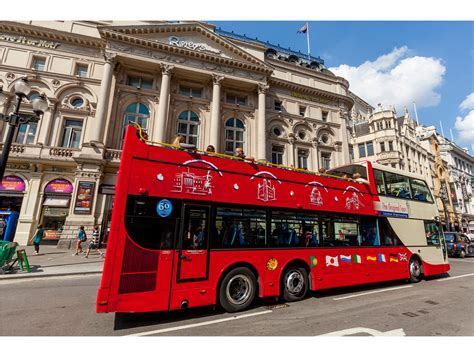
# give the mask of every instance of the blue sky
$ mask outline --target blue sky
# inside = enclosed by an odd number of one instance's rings
[[[351,82],[351,90],[373,105],[381,101],[385,107],[393,103],[400,113],[406,105],[414,118],[412,101],[416,102],[419,119],[422,124],[436,126],[440,131],[440,121],[442,121],[446,137],[450,138],[450,127],[458,145],[470,147],[474,153],[474,94],[469,97],[474,91],[474,22],[457,22],[401,21],[397,22],[367,21],[309,21],[311,54],[318,56],[325,60],[325,65],[340,75],[346,77]],[[306,53],[307,49],[306,35],[296,32],[306,22],[302,21],[208,21],[222,29],[266,41]]]

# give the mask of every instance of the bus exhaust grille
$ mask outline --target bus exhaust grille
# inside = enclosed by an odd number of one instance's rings
[[[146,273],[144,274],[129,274],[121,275],[120,283],[119,294],[141,292],[154,291],[156,286],[156,277],[157,277],[156,273]]]
[[[141,272],[157,272],[159,252],[146,250],[137,246],[132,242],[131,242],[127,236],[124,257],[122,267],[122,273]]]
[[[154,291],[156,287],[156,281],[158,265],[158,261],[159,253],[143,249],[137,246],[127,238],[126,240],[125,251],[122,266],[122,272],[120,280],[119,290],[119,294],[139,292]]]

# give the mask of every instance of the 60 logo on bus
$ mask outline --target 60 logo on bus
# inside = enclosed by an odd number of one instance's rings
[[[173,205],[172,207],[172,202],[166,199],[162,199],[164,200],[160,200],[157,204],[156,210],[158,215],[161,217],[167,217],[172,213]]]

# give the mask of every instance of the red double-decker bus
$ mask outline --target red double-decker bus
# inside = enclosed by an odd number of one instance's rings
[[[252,163],[234,158],[145,141],[140,130],[130,125],[126,134],[119,172],[105,263],[97,301],[97,312],[138,312],[163,311],[218,304],[230,312],[245,310],[258,297],[280,297],[287,302],[303,299],[308,291],[398,279],[420,280],[423,276],[446,272],[449,268],[443,237],[438,231],[436,206],[427,185],[419,176],[412,174],[404,175],[394,169],[363,162],[337,168],[327,174],[320,174],[263,163]],[[363,176],[357,181],[342,177],[356,172]]]

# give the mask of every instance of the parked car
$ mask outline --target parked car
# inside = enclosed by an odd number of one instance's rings
[[[463,258],[466,256],[474,256],[474,243],[465,234],[456,232],[444,232],[444,235],[446,242],[449,257],[450,256],[457,256]]]
[[[469,238],[472,244],[474,241],[474,233],[468,233],[467,236]]]

